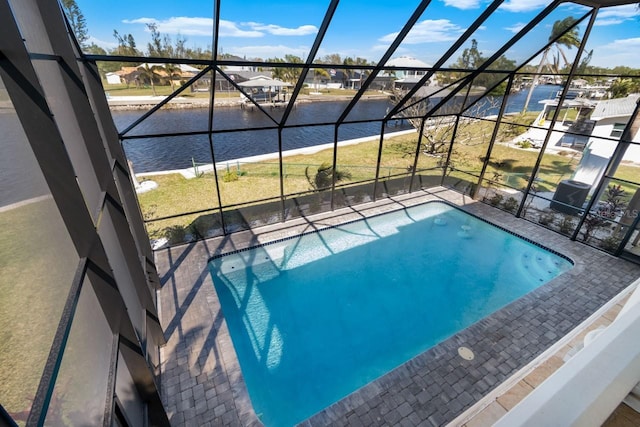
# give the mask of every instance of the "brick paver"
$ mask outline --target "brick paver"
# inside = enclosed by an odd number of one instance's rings
[[[573,269],[418,356],[302,423],[306,426],[374,426],[378,425],[439,426],[449,422],[575,327],[640,275],[640,266],[618,259],[481,203],[474,202],[453,191],[438,188],[397,198],[401,205],[387,199],[357,208],[369,215],[437,199],[444,199],[468,211],[570,257],[576,263]],[[163,283],[159,292],[160,320],[165,329],[167,344],[161,351],[161,391],[172,425],[256,426],[261,424],[253,410],[207,265],[212,256],[362,216],[347,209],[317,216],[313,223],[302,220],[208,240],[156,252],[156,263]],[[457,350],[462,345],[474,351],[475,357],[471,362],[461,358]]]

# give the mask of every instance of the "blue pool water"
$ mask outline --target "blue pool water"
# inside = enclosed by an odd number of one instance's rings
[[[255,411],[266,426],[290,426],[305,419],[380,376],[571,268],[569,261],[442,203],[435,202],[213,259],[209,266]]]

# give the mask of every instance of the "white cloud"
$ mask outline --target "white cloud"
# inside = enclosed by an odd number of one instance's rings
[[[535,10],[540,9],[546,6],[550,3],[548,0],[506,0],[499,8],[512,12],[526,12]]]
[[[600,26],[616,25],[632,19],[636,19],[640,13],[636,4],[631,4],[629,5],[620,6],[603,9],[598,13],[595,25]]]
[[[302,36],[306,35],[315,34],[318,32],[318,28],[313,25],[303,25],[296,28],[287,28],[272,24],[265,24],[253,22],[249,22],[241,24],[248,26],[254,30],[261,31],[265,31],[270,34],[280,36]]]
[[[598,14],[598,18],[622,17],[626,18],[630,18],[638,16],[640,14],[636,4],[629,4],[627,5],[619,6],[601,9]]]
[[[456,40],[459,35],[463,33],[464,29],[457,25],[446,19],[440,19],[438,20],[425,20],[418,23],[414,26],[404,39],[403,43],[412,44],[428,43],[450,41]],[[396,32],[385,35],[378,40],[384,42],[392,42],[399,33]]]
[[[442,0],[445,5],[448,6],[463,10],[476,9],[480,7],[481,0]]]
[[[296,47],[281,45],[256,45],[254,46],[230,47],[224,47],[224,51],[240,56],[245,56],[248,58],[260,58],[265,59],[277,57],[282,58],[288,54],[295,55],[305,59],[311,48],[307,46],[300,46]]]
[[[263,37],[264,33],[259,31],[251,30],[252,31],[247,31],[239,28],[235,22],[223,20],[220,20],[219,29],[219,36],[224,37],[233,37],[248,38]],[[209,33],[210,35],[212,30],[211,29]]]
[[[640,60],[637,55],[630,54],[630,52],[637,52],[640,48],[640,37],[635,38],[619,39],[605,45],[602,45],[594,48],[594,56],[591,62],[591,65],[601,66],[610,68],[618,65],[623,66],[636,67],[640,67]]]
[[[507,27],[503,28],[513,33],[517,33],[524,28],[526,24],[524,23],[519,22]]]
[[[118,46],[118,42],[105,41],[91,36],[87,39],[88,44],[96,44],[96,45],[101,47],[106,50],[114,49]]]
[[[143,17],[130,20],[124,20],[121,22],[128,24],[143,24],[145,25],[153,23],[157,24],[157,29],[160,33],[169,34],[177,34],[197,36],[212,36],[213,22],[212,18],[196,17],[171,17],[164,20],[160,20],[153,18]]]
[[[211,36],[213,32],[213,19],[204,17],[171,17],[164,20],[160,20],[152,18],[144,17],[130,20],[123,20],[122,22],[128,24],[148,24],[155,23],[159,32],[166,34],[176,34],[198,36]],[[265,33],[258,31],[241,29],[237,24],[231,21],[220,20],[220,36],[251,38],[262,37]]]
[[[302,36],[317,33],[318,28],[312,25],[303,25],[296,28],[287,28],[272,24],[266,24],[253,22],[241,23],[225,20],[220,20],[220,37],[257,38],[262,37],[268,34],[279,36]],[[177,34],[199,36],[212,36],[214,19],[203,17],[171,17],[167,19],[161,20],[153,18],[142,17],[137,19],[123,20],[123,23],[130,24],[148,24],[155,23],[159,32],[165,34]]]
[[[604,26],[617,25],[622,23],[626,20],[624,19],[616,18],[613,18],[609,19],[597,19],[594,25],[597,26]]]
[[[384,52],[390,47],[390,44],[377,44],[372,47],[371,50],[375,51]]]
[[[640,37],[635,37],[637,38],[621,39],[615,40],[608,44],[599,47],[598,49],[605,50],[613,50],[631,52],[636,49],[640,48]]]

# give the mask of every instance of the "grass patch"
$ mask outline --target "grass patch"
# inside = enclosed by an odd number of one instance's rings
[[[139,87],[131,86],[128,87],[124,84],[109,84],[103,82],[104,91],[111,96],[154,96],[153,91],[150,86],[143,86]],[[178,95],[181,97],[194,98],[210,98],[210,92],[193,92],[188,88]],[[172,93],[179,88],[175,85],[173,91],[170,85],[163,86],[157,85],[155,87],[155,96],[168,96]],[[239,98],[241,92],[235,91],[216,91],[215,94],[216,98]]]
[[[214,174],[208,173],[198,178],[188,180],[178,174],[149,177],[158,183],[160,188],[138,196],[146,220],[202,210],[215,210],[218,206]],[[222,206],[246,204],[251,205],[262,199],[280,197],[279,164],[274,160],[248,164],[230,164],[226,170],[219,171],[219,187]],[[481,170],[493,127],[491,122],[479,121],[466,126],[454,148],[453,164],[460,172],[453,173],[447,182],[467,181],[471,185],[477,179],[461,172],[478,175]],[[497,143],[493,149],[485,178],[491,180],[497,177],[499,183],[518,189],[524,189],[540,151],[526,150],[504,144]],[[350,179],[341,181],[341,185],[374,179],[378,155],[378,140],[337,148],[337,170],[350,173]],[[323,162],[333,163],[333,149],[327,149],[311,155],[299,155],[283,158],[284,194],[295,194],[311,190],[306,174],[311,176]],[[387,139],[383,143],[380,174],[381,179],[410,173],[413,166],[417,135],[411,134]],[[544,155],[539,169],[537,185],[538,191],[554,191],[560,181],[571,177],[580,160],[581,153],[567,151],[560,153],[549,153]],[[164,233],[170,233],[174,236],[190,232],[187,228],[199,215],[187,215],[147,225],[152,238],[160,237]],[[417,172],[438,167],[441,157],[420,153]],[[616,176],[624,179],[637,180],[638,167],[621,165]],[[508,141],[515,137],[513,126],[501,126],[498,141]],[[630,197],[635,190],[630,186],[622,186]],[[526,130],[519,120],[518,131]],[[533,115],[524,121],[534,120]]]
[[[154,96],[151,86],[145,86],[135,87],[134,85],[118,84],[109,84],[103,81],[103,85],[105,92],[112,96]],[[349,89],[324,89],[316,90],[308,87],[302,89],[300,95],[309,95],[313,92],[318,92],[324,95],[346,97],[354,97],[357,91]],[[173,91],[170,85],[155,85],[155,92],[156,96],[167,96],[179,88],[175,85]],[[215,95],[216,99],[225,98],[240,98],[240,92],[236,90],[228,91],[223,90],[221,91],[216,90]],[[188,88],[178,96],[184,97],[203,98],[210,98],[210,92],[193,92]],[[380,95],[379,91],[366,91],[364,95]]]

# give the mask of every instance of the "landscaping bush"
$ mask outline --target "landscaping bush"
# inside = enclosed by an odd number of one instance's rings
[[[488,199],[488,203],[493,206],[495,207],[499,206],[503,199],[503,195],[498,193],[497,193]]]
[[[163,230],[165,236],[168,240],[168,244],[177,244],[185,242],[186,230],[184,226],[178,225],[175,225],[167,227]]]
[[[559,226],[560,232],[567,235],[572,233],[575,226],[573,219],[573,217],[569,215],[564,215],[563,219],[560,223]]]
[[[600,247],[605,250],[609,252],[615,252],[618,248],[622,240],[619,236],[615,235],[611,235],[607,237],[600,240]]]
[[[524,149],[528,149],[533,147],[532,143],[530,141],[524,140],[516,143],[516,145]]]
[[[553,224],[553,223],[555,219],[555,215],[554,213],[549,211],[545,211],[540,214],[538,221],[541,225],[547,226],[548,225]]]
[[[229,182],[238,181],[239,178],[237,172],[235,171],[228,171],[224,173],[222,177],[223,182]]]
[[[509,212],[513,213],[514,212],[515,212],[519,205],[519,201],[513,197],[509,197],[503,204],[503,208]]]

